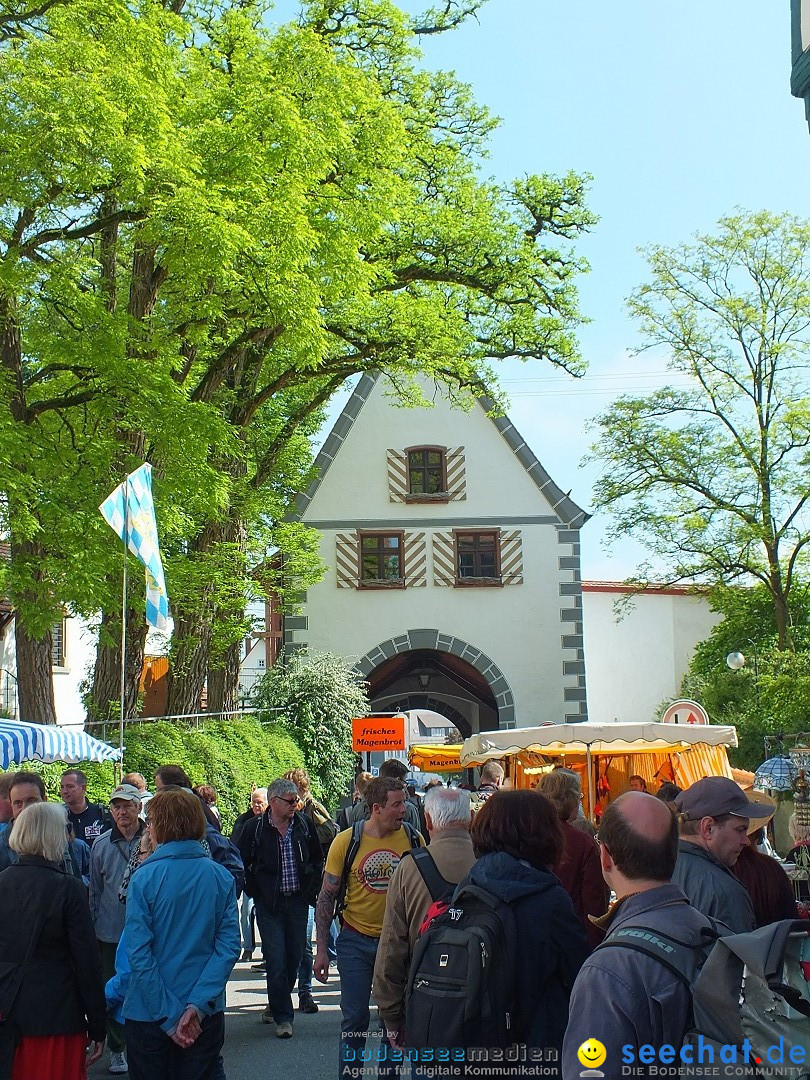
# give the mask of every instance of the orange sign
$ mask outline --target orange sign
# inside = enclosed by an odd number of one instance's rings
[[[405,717],[400,715],[387,717],[361,717],[352,719],[352,748],[354,752],[393,751],[401,751],[405,749]]]

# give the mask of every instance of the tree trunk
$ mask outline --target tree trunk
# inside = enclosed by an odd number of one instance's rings
[[[49,630],[43,637],[35,639],[28,635],[20,618],[15,618],[16,657],[18,690],[19,718],[24,722],[40,724],[57,724],[52,673],[52,635]]]
[[[209,667],[207,681],[208,690],[207,707],[209,712],[232,712],[237,710],[239,706],[239,674],[242,644],[240,640],[227,648],[224,658],[224,665],[216,668]]]
[[[182,615],[176,605],[175,610],[175,645],[168,675],[167,715],[186,715],[200,711],[205,681],[211,633],[210,621],[202,614]]]
[[[102,622],[97,650],[91,703],[88,708],[88,720],[118,722],[120,715],[121,683],[121,614],[104,612],[102,616]],[[147,630],[143,613],[139,610],[127,607],[127,647],[124,686],[124,718],[130,718],[136,715],[140,677],[143,669],[146,636]]]

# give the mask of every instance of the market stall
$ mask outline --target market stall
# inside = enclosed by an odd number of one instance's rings
[[[672,781],[683,789],[706,775],[732,776],[726,747],[737,747],[736,729],[731,726],[660,724],[596,724],[580,723],[483,732],[464,741],[460,756],[461,767],[494,759],[501,761],[515,787],[533,787],[540,774],[562,763],[580,773],[590,819],[594,819],[597,810],[613,797],[628,789],[630,775],[642,775],[653,793],[663,781]]]
[[[470,765],[462,766],[460,760],[461,744],[414,744],[409,748],[408,761],[412,768],[427,772],[459,772]]]
[[[82,730],[49,725],[45,726],[3,719],[0,722],[0,768],[7,769],[12,765],[27,761],[76,763],[87,761],[119,761],[122,755],[120,750],[91,736]]]

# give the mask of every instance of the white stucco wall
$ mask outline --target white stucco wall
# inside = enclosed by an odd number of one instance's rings
[[[583,586],[583,609],[589,721],[594,722],[648,722],[658,720],[660,703],[680,697],[680,687],[696,644],[706,638],[721,617],[710,611],[707,598],[681,590],[651,591],[636,596],[617,614],[614,604],[627,593],[620,585],[607,583],[593,584],[585,582]]]
[[[563,662],[576,660],[576,649],[562,649],[561,636],[574,633],[573,623],[561,621],[560,608],[572,608],[574,599],[560,594],[561,582],[573,583],[574,574],[559,569],[559,557],[573,554],[571,542],[560,543],[558,517],[494,424],[478,406],[469,412],[453,408],[439,397],[434,408],[393,408],[379,381],[361,410],[303,516],[322,533],[320,553],[329,570],[323,582],[309,590],[304,611],[309,626],[292,637],[311,649],[336,651],[356,661],[381,643],[414,629],[432,629],[463,640],[487,655],[501,670],[513,694],[517,725],[530,726],[548,721],[561,722],[580,705],[565,699],[565,686],[576,687],[576,676],[564,676]],[[423,528],[427,535],[427,586],[387,590],[337,588],[335,569],[335,534],[361,528]],[[496,527],[521,531],[524,583],[496,588],[457,588],[433,585],[432,534],[460,527]],[[386,451],[424,444],[465,447],[466,499],[445,504],[392,502],[389,497]]]
[[[80,685],[91,671],[95,660],[96,633],[85,621],[75,618],[67,618],[66,623],[65,667],[54,668],[53,674],[54,690],[57,718],[58,724],[83,724],[85,717],[85,708],[81,698]]]
[[[57,723],[67,725],[84,724],[85,711],[80,692],[80,685],[91,671],[95,660],[95,631],[86,621],[68,616],[65,621],[65,648],[64,665],[53,669],[53,684]],[[16,658],[14,628],[14,619],[6,627],[0,642],[0,669],[16,677]],[[27,718],[18,714],[12,704],[11,715],[22,721]],[[4,706],[8,703],[2,700]]]

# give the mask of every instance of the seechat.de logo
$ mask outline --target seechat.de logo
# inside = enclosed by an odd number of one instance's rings
[[[580,1045],[577,1052],[578,1059],[585,1068],[579,1073],[580,1077],[604,1077],[604,1073],[597,1068],[604,1063],[606,1058],[606,1049],[600,1041],[590,1038]]]

